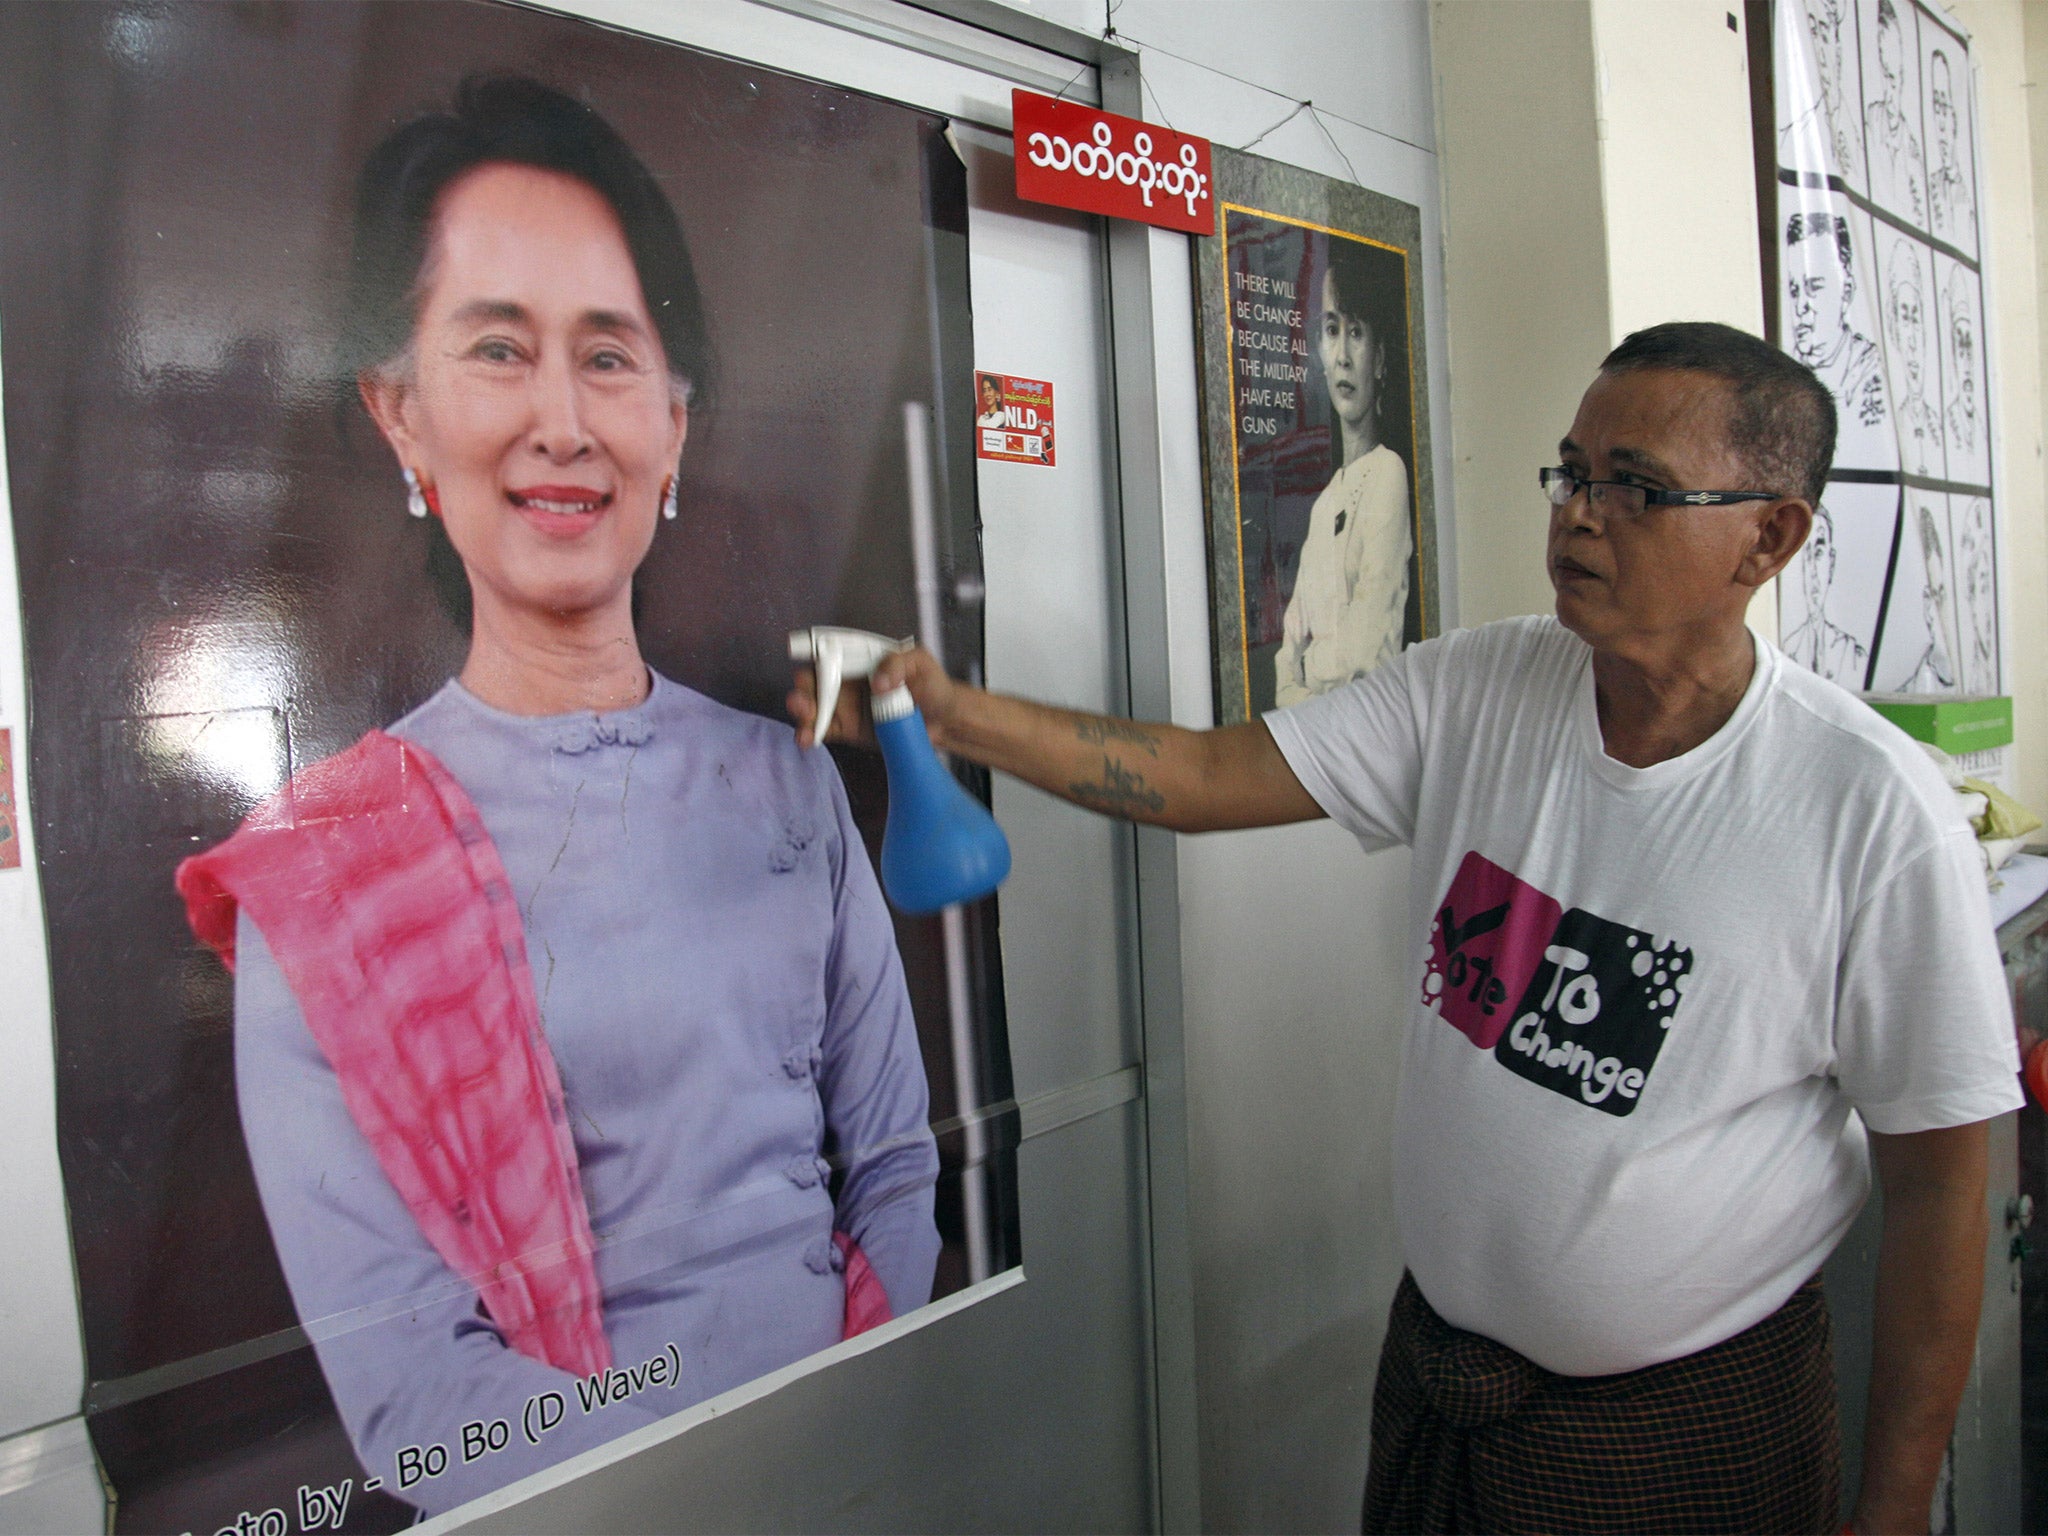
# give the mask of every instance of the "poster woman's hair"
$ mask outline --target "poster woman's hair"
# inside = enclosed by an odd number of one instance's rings
[[[1327,237],[1327,259],[1332,297],[1340,314],[1363,322],[1370,335],[1376,362],[1383,364],[1375,394],[1376,430],[1380,442],[1408,463],[1413,463],[1413,444],[1409,382],[1409,348],[1406,267],[1402,253],[1333,234]],[[1332,470],[1342,467],[1342,444],[1333,427],[1331,444]]]
[[[1335,235],[1329,239],[1328,267],[1333,297],[1340,313],[1363,322],[1370,332],[1375,351],[1384,350],[1388,367],[1405,366],[1406,340],[1406,281],[1402,256]]]
[[[410,351],[435,211],[444,192],[463,175],[484,165],[511,164],[564,174],[586,184],[606,200],[617,216],[672,377],[684,398],[700,408],[711,394],[711,354],[703,307],[691,257],[674,209],[658,183],[616,131],[596,111],[569,95],[527,77],[502,75],[469,78],[459,87],[451,110],[422,116],[400,127],[370,153],[359,179],[351,266],[341,345],[345,372],[350,377],[399,364]]]

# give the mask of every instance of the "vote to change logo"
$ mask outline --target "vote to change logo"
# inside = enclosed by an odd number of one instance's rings
[[[1577,908],[1566,911],[1554,898],[1476,853],[1468,851],[1434,920],[1422,987],[1423,1004],[1516,1074],[1612,1115],[1627,1116],[1636,1105],[1682,999],[1694,958],[1691,950]]]

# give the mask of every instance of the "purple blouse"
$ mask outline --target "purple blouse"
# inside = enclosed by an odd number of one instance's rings
[[[563,1082],[593,1228],[608,1337],[627,1392],[604,1391],[512,1350],[424,1237],[346,1112],[337,1083],[261,934],[244,913],[239,925],[235,1016],[238,1095],[249,1153],[285,1275],[357,1454],[386,1491],[436,1513],[829,1346],[840,1338],[844,1291],[831,1231],[847,1231],[868,1255],[898,1316],[928,1302],[939,1243],[932,1215],[937,1162],[923,1064],[890,919],[829,755],[797,750],[789,728],[727,708],[655,674],[649,699],[619,713],[524,718],[488,707],[454,681],[389,730],[431,751],[465,787],[493,838],[519,902],[541,1015]]]

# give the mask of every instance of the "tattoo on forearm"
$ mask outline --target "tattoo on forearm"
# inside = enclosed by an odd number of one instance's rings
[[[1146,730],[1132,722],[1116,719],[1084,718],[1075,721],[1077,739],[1092,746],[1106,746],[1112,743],[1120,743],[1140,748],[1150,756],[1158,757],[1159,739],[1156,733]]]
[[[1105,755],[1101,780],[1097,783],[1070,782],[1067,792],[1077,801],[1091,808],[1110,814],[1129,817],[1144,811],[1156,815],[1163,811],[1166,803],[1164,795],[1148,786],[1143,774],[1125,768],[1119,760]]]

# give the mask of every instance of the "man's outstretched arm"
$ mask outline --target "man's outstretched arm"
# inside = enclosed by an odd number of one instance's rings
[[[1295,777],[1262,721],[1203,732],[1076,712],[981,690],[950,678],[929,654],[921,649],[888,658],[876,669],[875,689],[909,686],[938,749],[1006,773],[1092,810],[1185,833],[1275,825],[1320,818],[1324,813]],[[843,690],[827,739],[870,740],[857,688]],[[808,672],[801,674],[787,703],[805,746],[812,742],[816,694]]]

